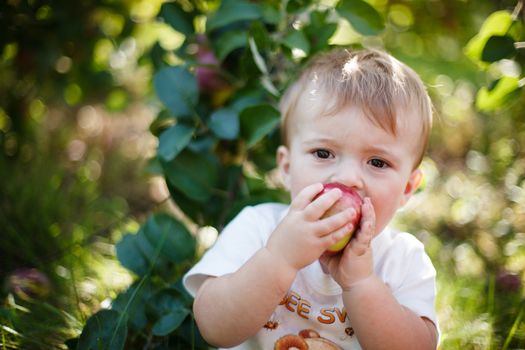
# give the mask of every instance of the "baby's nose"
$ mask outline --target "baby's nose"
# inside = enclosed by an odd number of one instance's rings
[[[331,178],[331,182],[337,182],[342,184],[348,187],[353,188],[358,190],[364,188],[364,178],[362,170],[359,165],[356,161],[349,160],[345,160],[340,162],[334,173]]]

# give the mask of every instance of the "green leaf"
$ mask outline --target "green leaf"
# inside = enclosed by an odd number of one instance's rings
[[[187,197],[183,192],[176,188],[167,180],[167,185],[171,198],[183,212],[186,216],[195,222],[199,222],[203,220],[203,208],[202,203],[196,201],[192,199]]]
[[[180,291],[175,288],[167,287],[156,291],[148,300],[147,303],[148,313],[154,317],[159,318],[164,315],[169,313],[176,309],[180,309],[184,308],[185,296],[182,295]]]
[[[492,36],[504,36],[512,25],[513,21],[511,13],[503,10],[504,11],[497,11],[488,16],[480,28],[479,33],[470,39],[465,48],[465,54],[474,61],[481,61],[482,53],[487,42]]]
[[[209,126],[216,136],[222,139],[232,140],[238,137],[240,128],[239,123],[239,115],[237,111],[231,108],[224,108],[214,111],[210,117]]]
[[[135,283],[126,290],[118,295],[112,303],[111,309],[127,315],[128,321],[128,325],[135,330],[140,330],[147,326],[148,320],[146,314],[146,300],[150,298],[152,294],[152,289],[148,283],[140,284]]]
[[[245,94],[240,95],[232,102],[230,107],[234,109],[239,113],[243,110],[248,107],[255,106],[261,104],[264,100],[264,95],[261,90],[256,90]]]
[[[246,31],[240,31],[230,31],[224,34],[217,39],[214,44],[215,49],[217,54],[217,58],[222,62],[230,53],[236,49],[245,47],[247,45],[248,35]]]
[[[484,87],[479,90],[476,99],[476,107],[482,111],[495,111],[505,106],[519,91],[521,87],[518,79],[513,77],[502,77],[501,79],[497,80],[491,89]]]
[[[124,316],[114,310],[101,310],[89,318],[79,338],[77,346],[77,350],[120,350],[124,348],[128,330],[127,329],[127,322]]]
[[[176,119],[172,116],[171,115],[167,109],[162,109],[157,115],[157,116],[150,125],[149,129],[150,131],[153,135],[158,137],[162,132],[163,131],[176,123]]]
[[[487,41],[483,49],[481,56],[481,60],[487,62],[494,62],[502,59],[511,57],[516,54],[516,50],[514,46],[514,39],[508,36],[491,36]]]
[[[128,234],[123,236],[121,240],[116,244],[116,251],[117,257],[121,264],[125,267],[131,271],[135,272],[137,275],[141,276],[145,275],[148,271],[149,267],[149,262],[143,254],[140,248],[137,244],[137,241],[134,235]]]
[[[242,0],[224,0],[216,12],[209,17],[207,22],[206,29],[208,31],[212,31],[218,28],[240,21],[249,21],[259,19],[263,16],[258,5]]]
[[[189,13],[184,11],[178,3],[174,2],[167,2],[162,5],[159,15],[162,18],[169,24],[177,31],[187,36],[194,34],[193,21],[193,16]]]
[[[182,309],[177,309],[161,317],[158,321],[154,323],[152,330],[153,334],[157,336],[165,336],[169,334],[178,328],[182,323],[186,317],[190,314],[190,310],[184,308]]]
[[[149,56],[152,63],[155,69],[156,70],[165,65],[164,58],[166,52],[159,42],[156,42],[152,47],[149,52]]]
[[[180,152],[183,149],[189,144],[193,135],[195,128],[189,126],[181,123],[179,123],[162,132],[159,138],[159,143],[157,152],[160,159],[166,162],[170,161],[176,157]]]
[[[310,44],[306,36],[303,31],[299,30],[293,30],[286,36],[283,42],[284,45],[291,49],[298,49],[302,51],[307,55],[309,54],[310,50]]]
[[[164,68],[157,72],[154,77],[154,87],[159,98],[175,117],[184,116],[191,116],[198,101],[198,96],[199,92],[196,78],[186,69],[180,66],[173,66]]]
[[[156,214],[148,219],[144,227],[144,234],[151,245],[157,249],[159,248],[163,257],[174,263],[181,263],[188,259],[192,258],[195,252],[195,241],[193,237],[189,232],[184,225],[171,216],[166,214]]]
[[[117,257],[123,266],[140,276],[143,276],[147,274],[152,266],[157,273],[165,273],[167,266],[167,261],[160,255],[160,247],[153,245],[157,242],[150,242],[147,237],[146,239],[144,226],[142,226],[136,234],[127,234],[116,244]]]
[[[152,244],[156,242],[150,242],[145,233],[145,226],[142,226],[135,236],[135,243],[140,250],[142,254],[146,259],[148,263],[148,266],[153,266],[156,273],[160,273],[164,272],[167,267],[167,260],[163,259],[160,253],[160,247]]]
[[[338,24],[333,22],[329,22],[330,15],[330,11],[312,11],[310,14],[310,24],[304,27],[304,31],[308,38],[310,42],[311,48],[310,53],[318,52],[325,48],[329,46],[329,39],[333,36],[337,29]]]
[[[178,289],[169,287],[160,290],[147,301],[149,313],[157,320],[154,324],[152,330],[154,335],[161,336],[167,335],[177,329],[182,323],[186,317],[190,314],[190,310],[184,306],[185,304],[187,296],[183,295]]]
[[[384,28],[384,22],[382,17],[378,11],[373,6],[362,0],[340,0],[336,7],[336,10],[340,16],[346,19],[356,31],[364,35],[378,35]]]
[[[309,6],[312,4],[312,0],[289,0],[288,2],[287,0],[286,12],[291,13],[298,12],[304,10]]]
[[[259,21],[255,21],[251,23],[249,30],[249,37],[253,38],[255,42],[258,49],[262,51],[267,51],[272,49],[273,39],[270,35],[268,31],[265,27],[263,23]]]
[[[243,110],[240,115],[241,127],[241,134],[246,139],[248,147],[251,147],[277,127],[280,120],[280,112],[270,105],[264,104],[265,105],[260,105],[249,107]]]
[[[217,141],[216,137],[211,133],[205,133],[207,134],[202,134],[197,138],[193,140],[188,146],[187,149],[194,152],[204,154],[208,153],[212,153],[215,145]]]
[[[172,185],[183,193],[189,198],[202,203],[206,202],[210,196],[212,190],[216,185],[218,177],[218,166],[208,158],[199,153],[195,153],[185,148],[174,160],[167,162],[161,162],[167,179]]]
[[[283,16],[278,7],[279,3],[273,4],[265,2],[260,3],[263,20],[264,22],[269,24],[278,25],[282,19]]]
[[[194,299],[189,293],[186,289],[183,284],[183,278],[181,277],[175,282],[171,284],[169,288],[174,290],[178,292],[180,296],[179,298],[183,303],[185,305],[189,307],[191,307],[193,303]]]

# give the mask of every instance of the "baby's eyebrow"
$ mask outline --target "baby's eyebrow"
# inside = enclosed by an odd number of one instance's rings
[[[398,161],[401,159],[400,155],[396,154],[396,152],[394,152],[389,148],[375,145],[368,147],[368,152],[374,154],[376,154],[387,157],[392,161]]]
[[[316,145],[320,144],[325,145],[335,145],[339,144],[338,140],[334,138],[326,137],[308,137],[304,140],[304,144],[309,145]]]

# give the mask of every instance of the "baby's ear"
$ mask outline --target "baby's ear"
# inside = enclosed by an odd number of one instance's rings
[[[423,178],[423,174],[421,170],[422,169],[416,168],[418,169],[413,170],[406,185],[404,192],[404,196],[405,196],[404,200],[402,204],[405,204],[408,200],[414,193],[419,187],[421,183]]]
[[[289,179],[290,157],[288,147],[282,145],[278,147],[276,155],[276,159],[280,174],[284,186],[288,189],[290,188]]]

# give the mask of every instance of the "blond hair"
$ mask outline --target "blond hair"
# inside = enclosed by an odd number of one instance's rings
[[[415,166],[419,165],[424,155],[429,136],[432,123],[432,105],[424,85],[419,77],[413,70],[390,55],[386,53],[374,50],[362,50],[352,51],[345,49],[335,49],[313,58],[302,72],[297,80],[288,88],[280,102],[281,120],[281,132],[283,145],[288,145],[289,139],[289,125],[301,97],[310,84],[315,83],[316,88],[333,98],[333,104],[328,104],[325,113],[329,115],[338,112],[344,107],[350,105],[356,105],[361,108],[372,122],[395,135],[398,121],[403,115],[399,110],[411,108],[421,120],[421,150]]]

